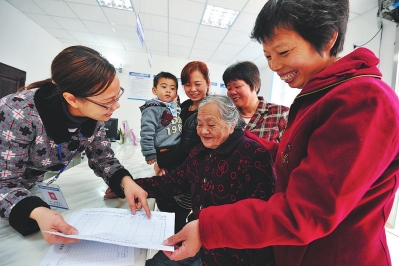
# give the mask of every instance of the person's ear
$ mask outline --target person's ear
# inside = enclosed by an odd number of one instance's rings
[[[156,93],[156,87],[154,87],[152,88],[152,92],[154,95],[158,95]]]
[[[330,54],[330,52],[336,41],[338,36],[338,31],[334,31],[333,35],[329,41],[326,45],[325,50],[328,54],[329,56]]]
[[[207,83],[208,87],[207,88],[206,96],[209,96],[210,85],[210,81],[208,78]]]
[[[78,108],[78,99],[72,94],[68,92],[63,92],[62,95],[64,98],[68,103],[69,104],[73,107],[76,108]]]
[[[229,134],[232,134],[234,131],[235,125],[230,125],[229,128]]]

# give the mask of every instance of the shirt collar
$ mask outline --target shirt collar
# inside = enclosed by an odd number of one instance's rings
[[[229,135],[229,136],[220,146],[215,149],[211,149],[207,148],[201,143],[201,148],[200,146],[199,152],[205,152],[214,151],[215,153],[224,154],[228,154],[233,150],[235,149],[238,144],[242,142],[244,136],[244,132],[243,129],[237,128],[235,129],[234,129],[233,133]]]

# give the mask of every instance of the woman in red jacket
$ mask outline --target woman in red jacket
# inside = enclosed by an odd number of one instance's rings
[[[224,247],[240,249],[274,246],[276,265],[391,265],[384,227],[391,209],[399,183],[399,100],[393,89],[381,80],[381,74],[377,67],[379,61],[372,52],[361,47],[340,59],[337,53],[342,52],[349,11],[349,0],[270,0],[265,5],[257,18],[251,37],[262,43],[265,56],[271,69],[277,73],[290,87],[302,89],[291,106],[287,127],[280,143],[261,141],[270,148],[274,148],[277,178],[276,193],[267,201],[248,199],[232,204],[201,209],[198,219],[186,225],[181,232],[166,240],[164,244],[184,243],[173,253],[166,253],[172,259],[177,260],[193,254],[202,246],[208,249]]]

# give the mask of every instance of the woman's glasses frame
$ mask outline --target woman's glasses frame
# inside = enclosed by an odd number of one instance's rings
[[[107,110],[109,110],[115,103],[119,101],[121,97],[124,93],[125,90],[121,87],[120,86],[120,91],[119,95],[116,98],[111,104],[107,106],[103,104],[97,102],[87,98],[87,97],[83,98],[88,101],[104,108]]]

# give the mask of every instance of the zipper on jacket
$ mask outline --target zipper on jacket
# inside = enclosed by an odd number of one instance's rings
[[[372,77],[381,79],[381,77],[377,75],[369,74],[364,74],[366,75],[361,75],[352,77],[347,79],[345,79],[329,85],[325,87],[319,89],[311,92],[302,94],[303,95],[297,95],[299,96],[295,97],[294,101],[295,103],[295,100],[304,96],[305,96],[322,91],[326,89],[330,88],[345,82],[356,78],[365,77]]]

